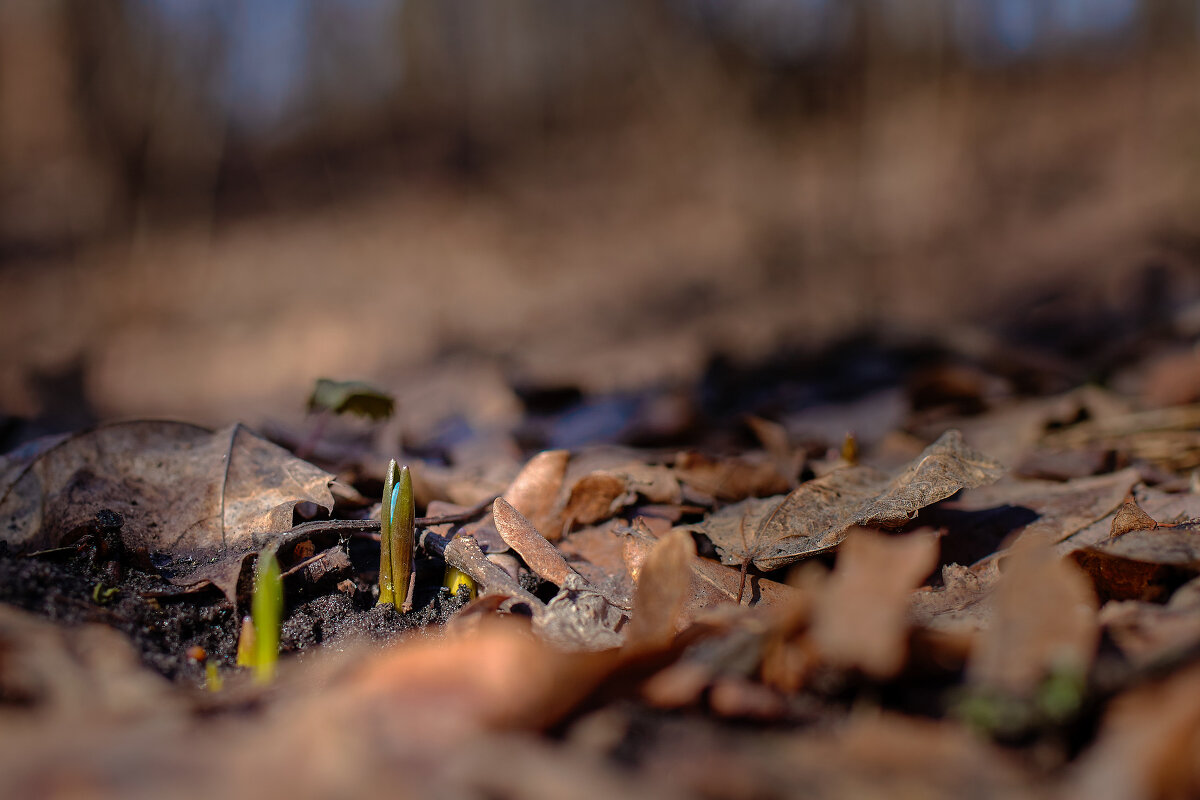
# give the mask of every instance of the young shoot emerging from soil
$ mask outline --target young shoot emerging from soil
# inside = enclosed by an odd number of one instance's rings
[[[413,488],[410,472],[407,466],[400,468],[394,459],[390,462],[385,480],[381,513],[381,540],[379,582],[379,604],[391,604],[406,612],[411,609],[410,588],[415,530],[415,510]]]
[[[251,607],[254,632],[253,665],[256,683],[267,684],[273,679],[279,652],[280,632],[283,607],[283,596],[282,581],[278,562],[273,551],[268,550],[261,554],[257,563],[254,590]]]

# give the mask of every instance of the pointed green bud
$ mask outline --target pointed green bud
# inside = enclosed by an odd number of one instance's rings
[[[394,506],[393,497],[400,478],[400,470],[396,461],[392,458],[387,469],[382,497],[381,520],[381,543],[379,576],[378,580],[379,590],[378,604],[395,604],[395,596],[391,552],[393,508]]]
[[[269,550],[259,554],[251,607],[255,638],[254,645],[255,655],[255,681],[261,684],[269,683],[273,678],[278,657],[283,606],[283,592],[281,575],[278,562],[273,551]]]
[[[391,527],[390,548],[394,595],[394,601],[398,607],[408,610],[408,592],[412,569],[415,533],[415,505],[413,485],[409,468],[405,465],[400,471],[394,493],[390,519]]]

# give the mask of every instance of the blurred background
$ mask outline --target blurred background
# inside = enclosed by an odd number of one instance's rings
[[[5,444],[114,417],[177,417],[202,423],[298,421],[315,377],[364,378],[396,393],[414,431],[452,412],[474,429],[510,425],[533,406],[553,408],[567,397],[645,397],[669,417],[677,388],[706,381],[727,395],[787,353],[816,354],[856,336],[884,342],[930,341],[967,355],[1009,344],[1066,359],[1085,358],[1128,326],[1187,320],[1200,293],[1200,3],[1195,0],[509,0],[213,0],[209,2],[6,0],[0,4],[0,402]],[[568,444],[625,423],[619,402],[565,435]],[[871,365],[841,376],[848,383],[876,381]]]

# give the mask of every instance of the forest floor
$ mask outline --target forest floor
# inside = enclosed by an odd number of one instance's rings
[[[337,192],[272,212],[159,230],[0,270],[4,456],[0,456],[0,795],[16,797],[267,796],[662,797],[1186,797],[1200,792],[1200,287],[1190,176],[1198,107],[1189,82],[1157,80],[1170,66],[1100,77],[1103,104],[1066,82],[1033,92],[992,85],[983,101],[955,86],[867,109],[851,137],[844,126],[792,139],[733,124],[696,127],[682,95],[655,119],[617,129],[604,146],[563,141],[518,163],[458,179],[412,171],[342,205]],[[417,513],[412,611],[378,604],[381,493],[391,457],[411,466]],[[262,552],[279,559],[284,595],[278,675],[261,683],[236,658]],[[397,403],[385,422],[303,414],[314,378],[370,375]],[[449,566],[474,578],[475,594],[442,586]]]

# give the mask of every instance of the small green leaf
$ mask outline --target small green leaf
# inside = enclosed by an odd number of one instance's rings
[[[321,377],[316,383],[308,402],[308,411],[331,411],[336,414],[350,413],[374,420],[386,419],[394,413],[394,400],[391,395],[368,384],[358,381],[335,381]]]

